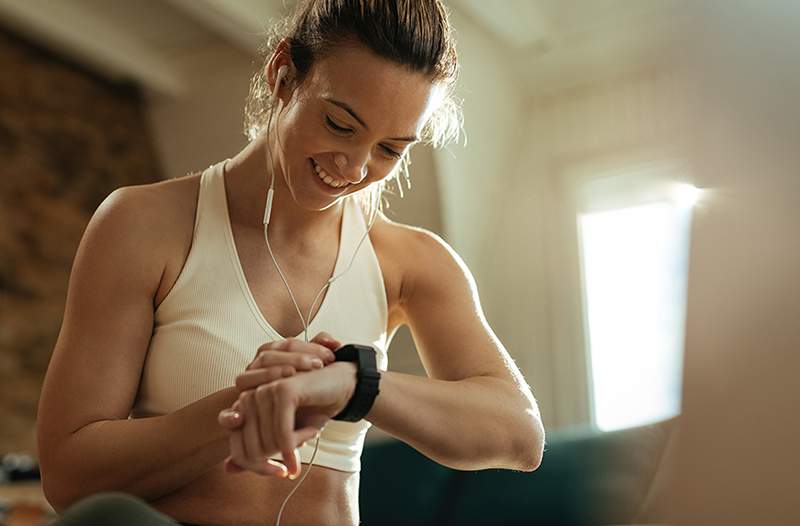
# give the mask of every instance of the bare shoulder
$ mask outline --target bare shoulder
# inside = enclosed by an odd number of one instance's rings
[[[200,173],[194,173],[184,176],[146,184],[121,187],[113,193],[124,194],[126,199],[142,208],[142,213],[160,212],[151,219],[155,221],[166,222],[184,215],[189,209],[194,210],[199,189]]]
[[[97,213],[108,214],[110,210],[114,210],[113,214],[123,223],[137,228],[137,234],[144,236],[150,248],[173,245],[176,240],[186,237],[188,225],[188,236],[191,238],[199,184],[199,175],[191,174],[183,177],[146,184],[121,187],[110,194],[98,209]]]
[[[428,283],[438,283],[444,285],[451,280],[462,281],[465,277],[468,282],[473,282],[472,276],[462,259],[450,245],[439,235],[427,229],[394,221],[380,213],[373,228],[377,235],[371,237],[373,244],[380,246],[391,260],[393,269],[400,276],[401,285],[399,304],[406,304],[414,294],[415,289]]]
[[[135,237],[138,244],[144,249],[148,251],[150,263],[160,268],[160,279],[154,285],[153,294],[154,306],[158,306],[180,273],[191,246],[199,187],[200,173],[193,173],[185,176],[147,184],[122,187],[111,193],[99,208],[97,214],[116,215],[115,223],[125,230],[125,235]]]

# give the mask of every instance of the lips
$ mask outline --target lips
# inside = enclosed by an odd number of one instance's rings
[[[309,158],[311,162],[312,169],[314,173],[320,181],[322,183],[327,187],[337,190],[346,188],[352,185],[341,178],[333,177],[320,166],[313,158]],[[330,183],[339,183],[338,187]]]

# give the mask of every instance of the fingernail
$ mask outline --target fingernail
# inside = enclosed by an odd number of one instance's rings
[[[316,368],[318,369],[323,367],[324,365],[322,361],[318,359],[313,359],[311,363],[312,363],[312,367]]]
[[[241,418],[241,414],[240,413],[236,411],[233,411],[228,413],[231,418],[235,420],[237,420]]]

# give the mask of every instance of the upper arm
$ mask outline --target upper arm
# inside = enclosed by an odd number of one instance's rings
[[[475,281],[470,271],[460,256],[437,235],[421,229],[410,230],[410,244],[414,245],[405,253],[414,254],[415,259],[405,266],[404,284],[406,297],[402,301],[404,313],[424,367],[431,378],[447,380],[458,380],[479,376],[490,376],[512,381],[516,384],[526,385],[516,365],[485,319]]]
[[[91,422],[127,418],[137,391],[142,367],[152,332],[153,314],[153,296],[159,284],[164,265],[162,258],[158,257],[161,229],[155,228],[151,193],[141,186],[117,189],[100,205],[89,222],[77,250],[70,277],[63,322],[46,374],[38,407],[37,430],[40,460],[44,464],[56,454],[59,444],[72,433]]]
[[[407,252],[415,255],[414,263],[405,266],[410,270],[404,278],[408,293],[404,303],[405,316],[422,362],[429,376],[434,379],[454,381],[460,380],[491,387],[503,402],[494,408],[503,428],[510,430],[510,447],[521,455],[526,465],[539,466],[545,433],[538,407],[529,386],[511,357],[486,321],[481,305],[475,280],[463,260],[439,236],[420,229],[413,234],[412,246]],[[531,446],[531,437],[539,437],[535,446]],[[537,453],[532,461],[531,451]]]

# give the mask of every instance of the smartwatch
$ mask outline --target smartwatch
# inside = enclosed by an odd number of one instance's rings
[[[379,393],[379,384],[381,375],[377,368],[376,351],[369,346],[354,344],[349,344],[337,349],[334,353],[336,362],[348,361],[357,364],[357,383],[352,397],[344,409],[333,418],[333,420],[356,422],[364,418],[369,412],[373,405],[375,399]]]

